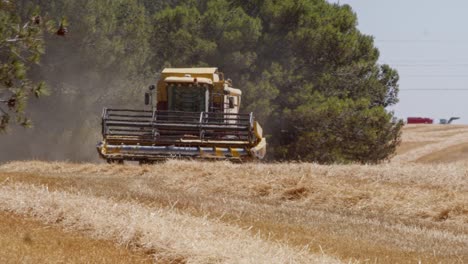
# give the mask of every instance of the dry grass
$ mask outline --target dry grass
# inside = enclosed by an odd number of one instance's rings
[[[334,256],[345,262],[372,263],[468,263],[468,160],[465,156],[468,143],[468,126],[415,125],[405,127],[402,145],[392,162],[375,166],[349,165],[322,166],[314,164],[287,163],[277,164],[243,164],[173,161],[153,166],[78,164],[48,162],[13,162],[0,166],[0,210],[9,210],[38,218],[44,222],[96,238],[111,240],[125,246],[152,254],[156,261],[200,263],[226,262],[237,263],[281,263],[336,262]]]
[[[445,163],[462,162],[468,160],[468,143],[460,143],[460,144],[453,146],[448,147],[439,151],[423,156],[417,159],[416,162],[425,163]]]
[[[94,240],[73,232],[64,232],[58,228],[49,225],[45,225],[37,221],[14,215],[8,213],[0,212],[0,262],[3,263],[88,263],[151,263],[152,261],[150,257],[142,252],[134,253],[123,247],[116,247],[113,243],[99,240]]]
[[[418,161],[416,162],[440,162],[444,163],[462,161],[468,161],[468,156],[464,155],[453,155],[449,157],[444,156],[454,150],[456,151],[460,144],[468,144],[468,126],[464,125],[406,125],[403,130],[402,143],[397,150],[397,154],[392,160],[392,162],[401,163]]]
[[[408,164],[401,166],[390,164],[375,166],[348,165],[322,166],[311,164],[238,164],[171,161],[165,164],[144,167],[129,165],[122,166],[34,162],[10,163],[0,167],[0,180],[9,178],[8,183],[21,182],[48,185],[50,190],[66,191],[72,193],[78,190],[85,190],[93,195],[117,200],[122,202],[135,201],[151,206],[176,209],[196,217],[206,216],[210,219],[245,228],[251,227],[252,235],[260,231],[261,237],[281,241],[285,244],[301,247],[309,245],[312,252],[336,256],[346,261],[389,263],[401,263],[421,261],[425,263],[461,263],[468,260],[468,182],[466,166],[462,164],[448,165],[428,165]]]
[[[396,155],[401,155],[413,150],[436,142],[437,141],[403,141],[398,147],[396,153]]]
[[[25,184],[17,184],[7,185],[0,186],[0,209],[8,210],[18,214],[34,216],[48,223],[58,223],[65,228],[85,232],[99,239],[113,239],[121,244],[152,252],[156,262],[185,263],[321,263],[338,263],[334,259],[323,256],[315,256],[305,251],[294,250],[285,245],[281,245],[252,236],[245,230],[202,217],[195,217],[165,209],[149,208],[136,203],[126,202],[117,202],[110,199],[98,198],[91,195],[75,194],[59,191],[50,191],[45,187],[37,187]]]

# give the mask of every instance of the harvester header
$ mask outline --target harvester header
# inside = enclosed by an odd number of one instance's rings
[[[126,160],[134,160],[143,163],[164,160],[168,158],[213,159],[226,159],[240,161],[262,159],[266,152],[266,143],[261,127],[255,119],[253,113],[239,113],[242,91],[232,87],[232,81],[224,79],[223,73],[218,72],[217,68],[167,68],[162,71],[157,85],[151,85],[145,95],[145,101],[146,109],[137,110],[133,109],[111,109],[105,108],[102,115],[102,133],[103,139],[97,147],[100,156],[110,162],[122,162]]]

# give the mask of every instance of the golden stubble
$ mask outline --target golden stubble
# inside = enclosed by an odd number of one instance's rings
[[[379,263],[412,262],[421,260],[427,263],[466,261],[468,244],[468,207],[468,188],[467,167],[462,163],[445,165],[403,164],[399,165],[387,164],[369,166],[357,165],[332,165],[328,166],[304,163],[257,164],[233,164],[226,162],[203,162],[173,161],[152,166],[125,165],[121,166],[86,164],[52,163],[34,161],[9,163],[0,167],[0,181],[6,181],[10,184],[22,183],[48,186],[51,191],[56,190],[125,202],[137,203],[156,208],[166,208],[196,217],[204,217],[249,230],[252,235],[297,248],[308,246],[312,253],[336,256],[345,261],[360,261],[371,260]]]
[[[31,215],[50,225],[72,230],[91,238],[102,238],[151,255],[157,260],[173,262],[229,262],[225,259],[237,260],[242,255],[277,263],[280,256],[296,262],[313,262],[336,261],[335,256],[344,262],[375,263],[468,263],[468,159],[463,158],[464,148],[468,141],[468,126],[417,125],[404,127],[403,144],[391,162],[378,165],[321,165],[306,163],[276,163],[278,164],[175,161],[150,166],[93,164],[81,164],[33,161],[8,163],[0,166],[0,193],[17,200],[26,197],[22,207],[11,202],[8,210],[21,214]],[[183,235],[166,237],[157,235],[163,228],[153,229],[150,220],[144,217],[129,225],[117,218],[145,215],[145,210],[162,211],[172,216],[164,219]],[[204,225],[217,227],[217,234],[210,238],[217,246],[185,247],[180,245],[196,244],[200,238],[194,230],[203,230]],[[88,214],[66,208],[81,208],[67,203],[78,198],[82,202],[81,207],[85,208],[99,205],[108,222],[92,217]],[[231,246],[225,242],[234,237],[238,243],[250,245],[251,251],[239,246]],[[121,214],[111,215],[113,206],[123,206]],[[66,201],[61,204],[44,202],[51,198]],[[167,220],[179,217],[186,219],[184,223]]]

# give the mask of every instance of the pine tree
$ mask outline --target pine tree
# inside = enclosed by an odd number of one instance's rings
[[[6,1],[0,1],[0,132],[4,131],[10,122],[12,120],[21,125],[26,127],[31,126],[31,122],[25,115],[25,109],[29,96],[39,97],[48,93],[44,82],[35,83],[30,80],[28,74],[31,67],[39,62],[40,57],[44,50],[43,39],[42,35],[44,26],[42,19],[37,12],[32,14],[27,20],[22,20],[14,2]]]

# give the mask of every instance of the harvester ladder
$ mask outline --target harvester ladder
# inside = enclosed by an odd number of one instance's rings
[[[159,137],[159,131],[155,125],[157,122],[157,110],[155,109],[153,109],[152,118],[152,123],[151,121],[152,129],[152,133],[153,141],[157,141],[157,140]]]

